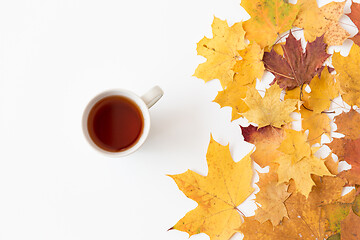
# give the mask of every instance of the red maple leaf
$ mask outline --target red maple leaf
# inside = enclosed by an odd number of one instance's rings
[[[280,87],[290,90],[295,88],[304,84],[309,84],[310,82],[316,74],[320,74],[323,68],[323,64],[330,55],[326,51],[327,44],[323,42],[324,36],[316,38],[315,41],[308,43],[304,52],[301,45],[301,40],[297,40],[291,32],[286,40],[286,44],[281,46],[284,52],[283,56],[276,53],[274,49],[265,53],[263,59],[266,69],[275,75],[274,82],[278,83]]]

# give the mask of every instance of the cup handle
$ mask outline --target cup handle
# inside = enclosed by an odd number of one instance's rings
[[[162,89],[158,86],[155,86],[146,93],[140,98],[144,101],[148,108],[150,108],[162,97],[164,93]]]

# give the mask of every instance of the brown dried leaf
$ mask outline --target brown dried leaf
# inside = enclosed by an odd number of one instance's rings
[[[279,184],[277,178],[276,174],[272,173],[265,173],[259,174],[260,180],[257,184],[260,189],[260,192],[256,194],[256,202],[262,205],[255,211],[255,219],[261,223],[263,223],[269,220],[275,226],[281,222],[284,217],[288,217],[287,211],[285,207],[284,202],[290,195],[292,193],[287,192],[288,185],[284,183]]]

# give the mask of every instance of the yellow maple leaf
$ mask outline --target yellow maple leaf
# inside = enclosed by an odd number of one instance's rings
[[[249,88],[246,95],[245,102],[249,108],[249,110],[243,114],[249,121],[258,124],[259,128],[270,125],[279,128],[283,125],[292,121],[292,118],[288,115],[296,109],[295,106],[299,100],[294,99],[290,99],[282,101],[280,99],[282,89],[276,84],[274,84],[266,91],[264,99],[262,98],[258,91],[254,88]]]
[[[339,82],[343,100],[348,104],[352,106],[355,105],[360,106],[360,83],[359,85],[360,79],[360,47],[354,43],[348,56],[346,57],[341,56],[340,53],[334,53],[332,58],[332,62],[338,74],[340,75],[336,78]]]
[[[304,28],[304,35],[306,40],[310,42],[314,41],[316,38],[321,36],[325,33],[324,40],[328,45],[341,45],[350,35],[346,30],[342,28],[339,22],[340,17],[344,14],[343,10],[346,2],[332,2],[323,6],[324,7],[319,8],[316,0],[298,0],[297,5],[301,8],[293,25],[300,28]]]
[[[327,114],[323,113],[317,113],[302,108],[301,112],[302,122],[302,128],[305,130],[309,130],[308,139],[307,141],[312,145],[316,143],[321,143],[321,137],[324,133],[328,136],[330,136],[331,129],[330,125],[331,121]]]
[[[306,135],[301,132],[289,129],[288,129],[284,131],[286,132],[286,134],[285,138],[280,145],[278,149],[281,152],[286,154],[288,158],[290,158],[292,163],[295,163],[301,160],[305,157],[309,157],[311,154],[311,148],[307,142],[306,143],[307,138]]]
[[[302,129],[309,130],[308,139],[307,141],[312,145],[316,143],[321,143],[321,136],[324,134],[330,136],[331,129],[330,125],[331,119],[324,113],[320,113],[324,110],[329,108],[332,99],[338,95],[339,91],[339,84],[334,82],[333,76],[332,76],[325,67],[322,74],[320,80],[316,75],[310,84],[311,88],[311,92],[309,93],[304,90],[306,86],[304,84],[302,95],[302,106],[299,107],[299,112],[301,113],[302,123]],[[300,93],[301,87],[296,88],[291,90],[287,90],[284,99],[300,99]]]
[[[194,76],[204,80],[206,82],[215,79],[219,79],[224,89],[227,84],[232,81],[234,76],[234,72],[232,69],[240,56],[238,51],[244,49],[245,47],[244,37],[245,33],[242,27],[242,23],[235,23],[233,26],[229,27],[227,21],[220,20],[219,18],[214,17],[212,25],[213,38],[211,39],[204,37],[197,45],[197,49],[198,55],[205,57],[207,61],[199,65],[195,71]]]
[[[331,174],[326,167],[323,160],[319,159],[313,155],[310,146],[306,141],[306,135],[305,133],[289,129],[286,132],[286,136],[284,140],[281,144],[278,150],[284,153],[276,161],[279,165],[277,171],[278,175],[279,183],[285,182],[289,182],[290,178],[294,180],[296,187],[296,192],[300,192],[302,194],[307,197],[311,191],[312,186],[315,184],[311,177],[311,173],[319,176],[330,175]]]
[[[255,41],[263,48],[270,45],[273,45],[277,37],[282,33],[290,29],[297,15],[299,10],[298,6],[287,3],[282,0],[242,0],[241,5],[249,14],[252,17],[244,23],[244,28],[246,32],[246,38],[251,41]]]
[[[218,94],[214,100],[214,102],[218,103],[221,107],[225,107],[228,106],[232,107],[232,120],[233,120],[237,119],[243,115],[241,114],[245,112],[249,109],[248,107],[244,101],[248,87],[240,84],[236,81],[234,81],[229,84],[225,90],[218,92]]]
[[[247,111],[249,109],[243,100],[246,96],[247,89],[252,86],[255,87],[256,79],[261,79],[264,71],[264,66],[262,60],[263,54],[264,52],[257,43],[251,43],[243,50],[239,51],[239,54],[242,58],[242,60],[238,60],[235,65],[233,69],[235,73],[233,81],[229,83],[227,87],[222,91],[220,91],[214,101],[218,103],[222,107],[228,106],[232,107],[232,121],[242,116],[242,113]]]
[[[262,205],[256,210],[255,215],[255,219],[261,223],[263,223],[269,220],[275,226],[281,222],[284,217],[288,217],[287,211],[285,207],[284,202],[290,195],[292,193],[287,192],[288,186],[287,184],[283,183],[278,184],[277,178],[276,174],[270,173],[262,173],[264,174],[259,174],[260,180],[257,184],[260,189],[260,192],[256,194],[256,202]]]
[[[236,231],[234,230],[241,225],[241,217],[237,208],[254,190],[251,186],[251,182],[253,174],[251,164],[250,153],[238,162],[233,162],[228,146],[223,146],[217,143],[211,138],[207,153],[208,173],[206,177],[189,170],[182,174],[174,175],[169,176],[174,179],[178,187],[190,198],[196,201],[198,205],[195,209],[189,212],[171,228],[186,232],[191,236],[200,233],[205,233],[210,236],[210,240],[228,240]]]
[[[234,80],[240,85],[246,85],[256,83],[256,79],[261,79],[263,75],[264,69],[264,65],[262,60],[264,51],[258,44],[254,43],[250,43],[244,50],[239,51],[239,54],[242,58],[242,60],[237,61],[233,69],[235,73]]]
[[[321,74],[320,78],[316,75],[312,80],[310,84],[311,91],[309,95],[309,98],[307,107],[314,111],[315,113],[319,113],[329,108],[332,100],[339,95],[339,83],[334,81],[334,75],[330,74],[327,68],[324,68]]]

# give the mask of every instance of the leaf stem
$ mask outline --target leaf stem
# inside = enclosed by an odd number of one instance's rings
[[[275,45],[282,39],[286,36],[288,36],[290,34],[290,31],[286,33],[279,38],[274,44]],[[292,31],[291,32],[296,32],[304,30],[305,29],[300,28],[302,29],[296,29]]]
[[[245,214],[236,207],[233,208],[238,211],[241,215],[245,217]]]
[[[349,26],[356,28],[358,28],[352,24],[349,24],[344,22],[338,21],[339,23]]]
[[[266,70],[270,72],[278,75],[286,78],[293,79],[295,78],[293,77],[291,77],[277,72],[269,68],[265,67],[265,71]]]
[[[300,87],[300,97],[299,95],[300,101],[302,101],[303,92],[303,88],[304,84],[303,83]],[[331,114],[335,114],[335,111],[330,111],[332,112],[327,111],[323,111],[320,113]],[[309,111],[313,112],[313,110],[308,108],[303,104],[302,105],[304,108],[305,109]]]

